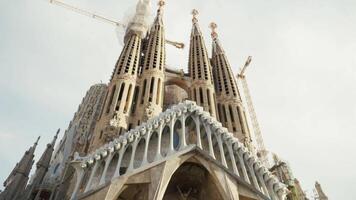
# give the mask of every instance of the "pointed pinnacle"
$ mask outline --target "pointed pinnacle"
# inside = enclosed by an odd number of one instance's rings
[[[53,147],[57,139],[58,135],[60,131],[60,128],[59,128],[56,133],[54,137],[52,143],[52,145]]]
[[[212,22],[211,22],[209,26],[209,29],[210,27],[212,31],[211,35],[213,39],[215,39],[219,36],[218,35],[216,31],[217,27],[218,27],[216,23]]]
[[[193,17],[192,21],[195,23],[198,21],[197,17],[199,14],[198,10],[194,9],[193,8],[191,15],[192,13]]]
[[[33,144],[37,145],[39,141],[41,136],[38,136],[38,137],[35,143]]]
[[[161,10],[165,4],[165,1],[163,0],[159,0],[158,5],[159,6],[159,10]]]

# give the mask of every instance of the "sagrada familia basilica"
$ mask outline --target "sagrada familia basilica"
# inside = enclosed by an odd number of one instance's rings
[[[265,149],[261,136],[243,74],[235,76],[216,31],[217,24],[211,23],[212,52],[210,57],[206,48],[206,44],[199,25],[198,12],[194,9],[192,23],[187,72],[169,69],[166,64],[166,44],[164,20],[164,1],[160,0],[158,8],[153,24],[147,24],[143,16],[150,11],[150,0],[139,0],[135,15],[127,27],[122,51],[118,59],[108,84],[97,84],[90,87],[59,144],[55,145],[59,130],[37,162],[35,173],[29,176],[34,160],[34,154],[38,141],[28,149],[4,182],[4,189],[0,194],[0,200],[61,200],[65,199],[78,200],[214,200],[222,199],[247,200],[303,200],[307,199],[297,179],[293,177],[291,170],[287,163]],[[328,199],[317,182],[316,189],[320,200]]]

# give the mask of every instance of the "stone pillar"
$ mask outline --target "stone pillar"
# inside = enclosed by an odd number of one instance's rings
[[[101,177],[99,183],[99,185],[101,185],[105,183],[106,174],[110,163],[112,159],[114,154],[113,153],[109,153],[109,154],[106,159],[105,164],[105,166]]]
[[[79,189],[80,186],[82,182],[84,175],[84,169],[81,167],[79,162],[75,162],[77,163],[73,163],[72,166],[74,167],[75,171],[77,177],[75,186],[71,196],[70,200],[75,200],[77,196]]]
[[[245,164],[243,159],[242,158],[242,154],[241,150],[239,150],[237,151],[237,155],[240,165],[241,163],[241,168],[243,173],[243,177],[244,179],[247,183],[251,183],[248,177]]]
[[[85,189],[84,192],[86,192],[90,190],[91,188],[92,181],[96,172],[97,169],[99,165],[99,161],[96,161],[94,165],[93,169],[90,175],[90,177],[87,184]]]
[[[181,127],[182,125],[181,130],[181,140],[180,140],[181,142],[180,149],[184,149],[187,146],[186,139],[185,123],[185,119],[186,119],[184,114],[182,114],[181,117]]]
[[[227,169],[228,167],[226,162],[225,153],[224,155],[224,150],[221,137],[221,134],[217,136],[217,140],[220,152],[220,154],[222,165],[226,167]]]
[[[196,127],[196,131],[197,137],[196,135],[197,139],[197,145],[200,149],[204,149],[202,147],[201,139],[200,124],[200,120],[197,118],[193,118],[194,122],[195,120]]]
[[[230,156],[232,164],[233,170],[236,175],[240,176],[240,175],[237,168],[236,163],[235,157],[233,152],[232,145],[233,144],[229,144],[228,147],[228,149]]]

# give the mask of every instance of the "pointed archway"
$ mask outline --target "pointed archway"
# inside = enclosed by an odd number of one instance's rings
[[[195,200],[202,199],[206,200],[223,199],[212,176],[210,174],[205,168],[205,167],[199,164],[190,162],[186,162],[181,165],[175,172],[172,176],[169,183],[164,195],[163,200]]]

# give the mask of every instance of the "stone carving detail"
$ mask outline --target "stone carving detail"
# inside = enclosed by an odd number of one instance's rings
[[[154,110],[155,110],[154,106],[152,102],[149,102],[145,110],[145,112],[144,119],[146,120],[151,119],[154,115]]]

